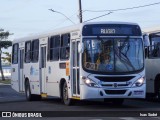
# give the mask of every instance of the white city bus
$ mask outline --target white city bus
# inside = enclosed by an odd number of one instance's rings
[[[146,87],[147,87],[146,92],[150,94],[148,94],[149,96],[147,97],[156,97],[159,101],[160,99],[160,27],[157,26],[157,27],[152,28],[148,29],[144,29],[144,32],[148,35],[150,40],[150,44],[149,46],[145,48],[146,53],[145,57],[146,59],[145,58],[146,66],[146,78],[147,82]]]
[[[98,22],[96,23],[84,23],[69,27],[49,32],[17,39],[13,40],[12,65],[12,88],[20,92],[25,92],[28,100],[40,99],[42,97],[52,96],[62,98],[64,104],[69,105],[75,100],[94,99],[104,99],[104,101],[111,100],[115,104],[122,104],[125,98],[145,98],[146,90],[145,70],[144,63],[144,46],[140,27],[136,23],[114,22]]]

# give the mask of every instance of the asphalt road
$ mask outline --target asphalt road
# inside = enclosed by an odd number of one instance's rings
[[[44,99],[40,101],[31,101],[33,102],[26,101],[25,96],[23,93],[18,93],[12,89],[10,85],[0,85],[0,110],[1,112],[6,111],[11,112],[9,111],[19,112],[23,112],[27,111],[34,112],[42,112],[48,111],[47,115],[55,117],[51,119],[56,119],[61,120],[65,119],[66,120],[66,115],[68,120],[74,120],[76,117],[76,120],[86,119],[89,120],[101,120],[110,119],[117,120],[115,119],[128,120],[147,120],[151,119],[160,120],[160,104],[158,101],[154,100],[145,100],[135,99],[133,100],[129,99],[125,100],[124,104],[121,106],[113,106],[115,105],[109,103],[105,103],[102,101],[77,101],[75,105],[71,106],[66,106],[62,103],[60,99],[51,98],[47,99]],[[136,116],[141,114],[145,115],[150,113],[154,113],[159,115],[158,116],[142,117]],[[45,118],[46,120],[52,118],[48,117],[50,118]],[[12,118],[15,119],[21,119],[19,118]],[[107,114],[109,117],[106,118]],[[28,118],[23,118],[24,120]],[[38,118],[41,119],[43,118]]]

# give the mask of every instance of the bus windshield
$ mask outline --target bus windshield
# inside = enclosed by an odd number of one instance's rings
[[[143,48],[143,46],[142,39],[138,38],[131,38],[127,37],[129,38],[85,38],[83,39],[84,47],[83,58],[83,62],[82,62],[84,70],[87,70],[92,72],[95,71],[93,72],[113,73],[132,72],[137,71],[142,69],[144,65]]]

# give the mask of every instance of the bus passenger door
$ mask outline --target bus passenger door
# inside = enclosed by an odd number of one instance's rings
[[[23,71],[24,63],[24,48],[20,48],[19,51],[19,90],[20,92],[24,91],[24,75]]]
[[[77,40],[72,40],[71,55],[71,73],[72,87],[72,96],[75,97],[80,97],[80,88],[79,73],[79,56],[78,47],[79,39],[75,39]]]
[[[40,67],[39,65],[40,71],[40,93],[46,93],[46,45],[40,45],[40,65],[39,63]]]

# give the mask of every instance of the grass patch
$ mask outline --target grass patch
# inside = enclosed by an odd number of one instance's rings
[[[0,80],[0,83],[7,84],[11,84],[11,80],[9,79],[5,79],[5,81]]]

